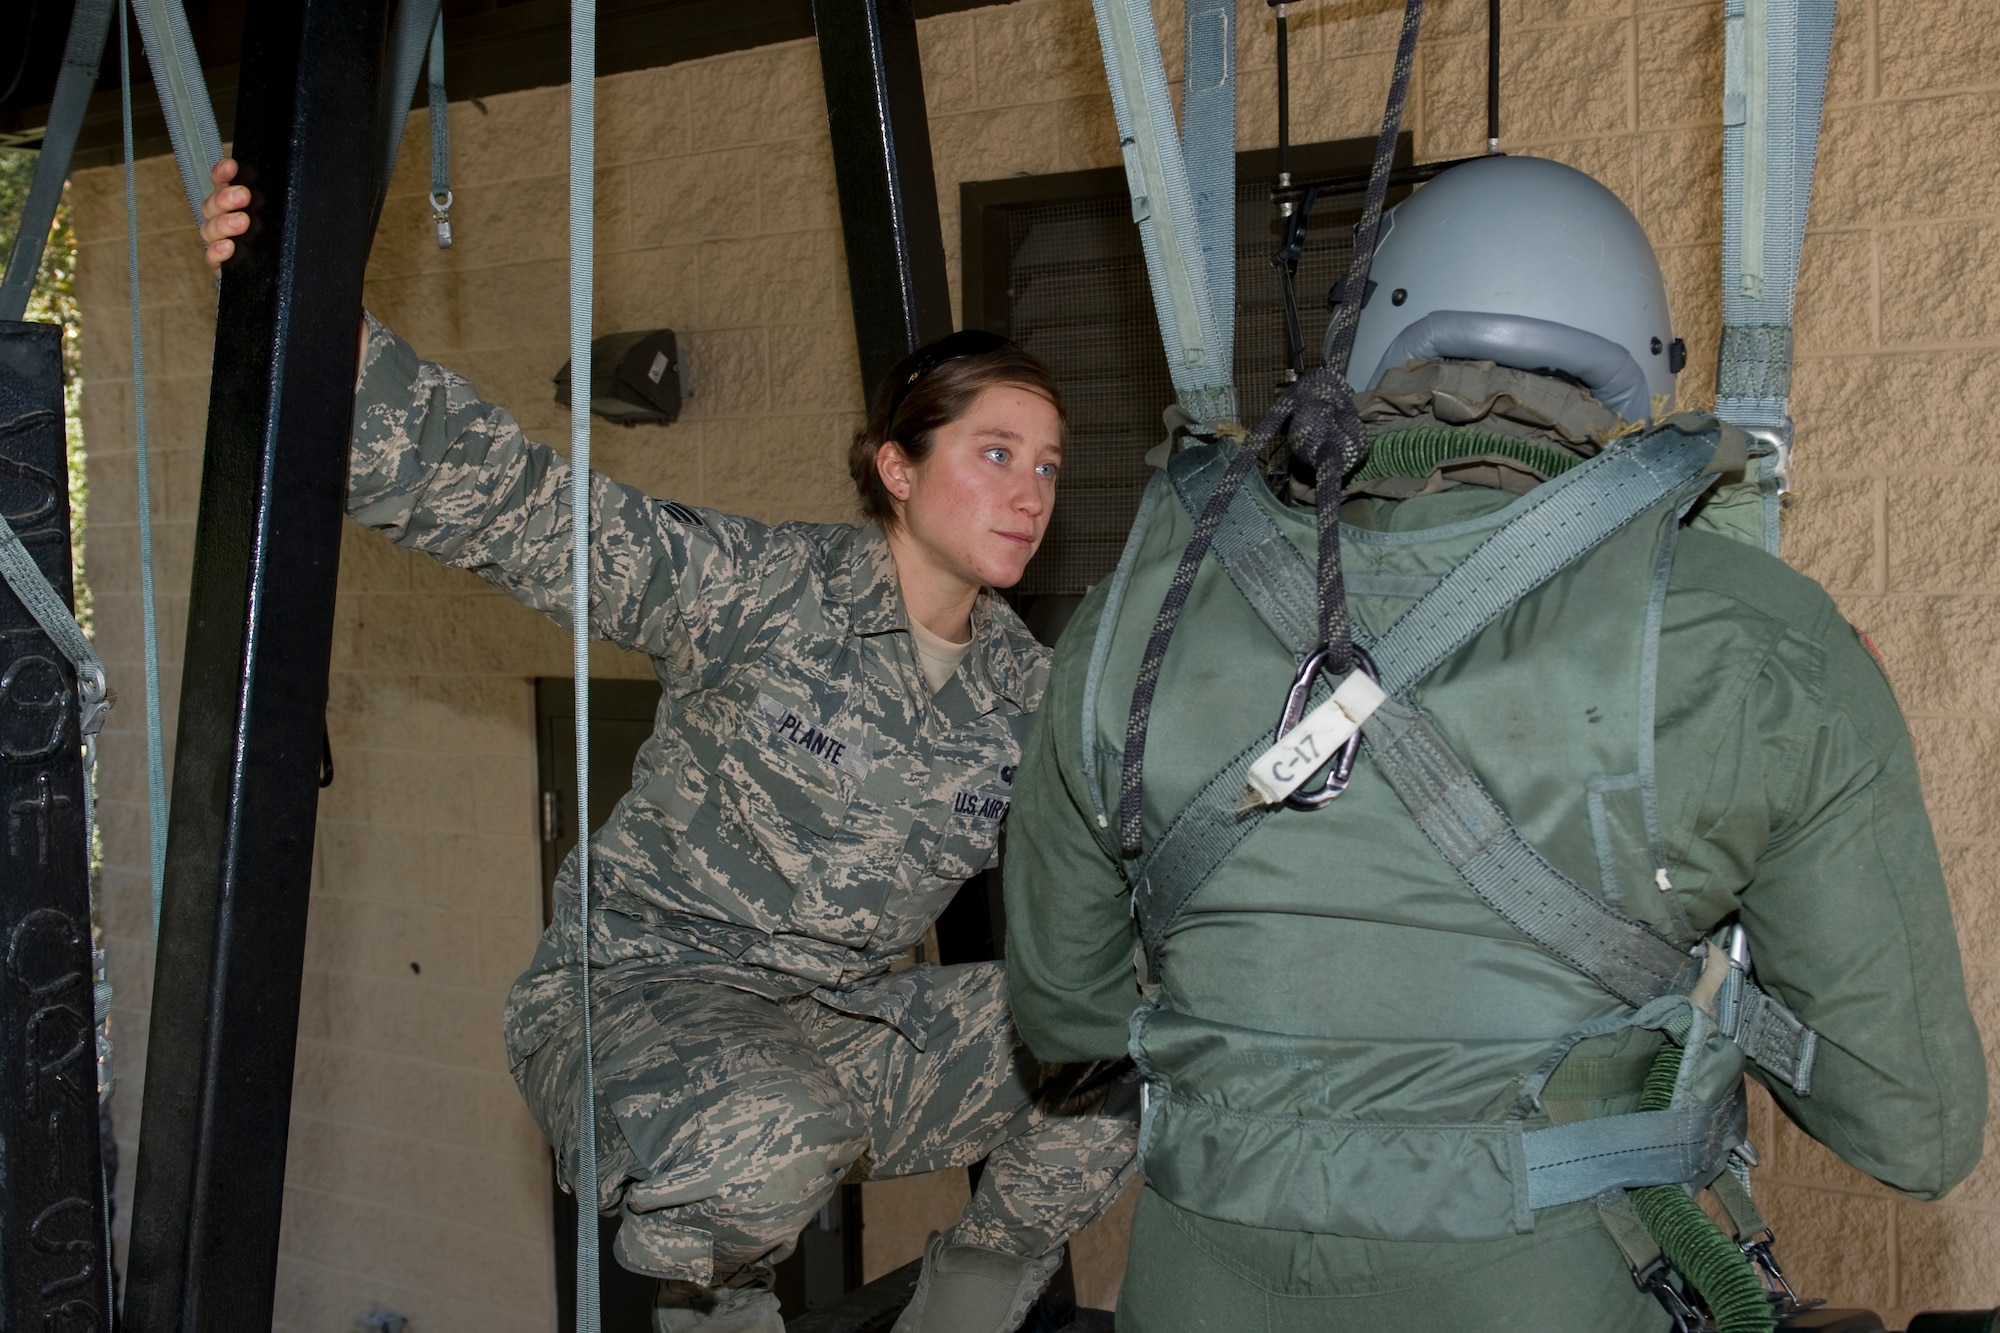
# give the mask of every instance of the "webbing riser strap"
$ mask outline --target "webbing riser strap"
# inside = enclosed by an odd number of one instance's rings
[[[1186,157],[1178,134],[1158,40],[1148,0],[1094,0],[1097,23],[1131,196],[1171,376],[1181,405],[1200,422],[1232,421],[1236,414],[1232,366],[1234,292],[1215,290],[1205,243],[1222,247],[1233,275],[1234,93],[1234,10],[1218,0],[1191,0],[1188,16],[1215,14],[1188,31],[1189,53],[1216,51],[1222,64],[1219,78],[1196,77],[1206,84],[1188,105],[1190,136],[1205,170],[1215,170],[1216,145],[1227,136],[1228,236],[1204,237]],[[1218,18],[1228,29],[1228,43],[1213,47],[1205,36]],[[1195,124],[1193,117],[1208,118],[1226,106],[1229,128]]]
[[[1801,251],[1810,200],[1837,0],[1725,0],[1725,26],[1723,295],[1724,329],[1718,364],[1717,415],[1738,425],[1788,433],[1792,356],[1792,323]]]
[[[577,808],[575,864],[580,918],[578,966],[581,1003],[582,1079],[579,1097],[577,1166],[571,1182],[577,1202],[576,1284],[578,1333],[598,1333],[600,1326],[596,1110],[590,986],[592,948],[589,795],[590,428],[589,393],[572,393],[570,471],[571,581]],[[569,233],[570,360],[580,384],[589,384],[594,240],[594,146],[595,0],[573,0],[571,31]]]
[[[22,319],[34,287],[75,144],[102,59],[113,8],[112,0],[81,0],[75,7],[39,156],[5,275],[0,282],[0,320],[15,321]]]
[[[222,158],[221,141],[211,101],[180,0],[135,0],[134,12],[152,68],[156,88],[185,192],[198,227],[202,221],[200,206],[212,189],[208,170]]]

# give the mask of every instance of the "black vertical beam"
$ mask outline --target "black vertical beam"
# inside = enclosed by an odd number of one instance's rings
[[[0,581],[0,1330],[109,1330],[108,1267],[100,1145],[84,792],[75,671],[19,600]],[[0,321],[0,510],[55,591],[73,604],[60,327]]]
[[[164,908],[156,965],[125,1320],[134,1333],[271,1328],[306,921],[363,277],[377,190],[376,100],[385,57],[386,0],[286,0],[247,7],[234,151],[252,195],[250,229],[221,284],[173,783]]]
[[[813,0],[864,391],[868,395],[898,360],[917,347],[950,333],[953,327],[912,0]]]

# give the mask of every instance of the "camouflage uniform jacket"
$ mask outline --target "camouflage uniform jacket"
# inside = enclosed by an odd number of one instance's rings
[[[598,475],[591,478],[592,633],[650,656],[663,693],[654,732],[637,755],[631,789],[591,841],[593,992],[603,998],[663,974],[700,974],[769,997],[812,993],[837,1009],[883,1018],[916,1041],[926,1025],[921,988],[881,975],[922,936],[963,880],[992,864],[1028,719],[1046,687],[1049,656],[999,597],[982,593],[972,614],[975,649],[935,698],[923,678],[889,547],[879,526],[792,523],[775,526],[655,499]],[[371,319],[356,402],[348,513],[401,545],[473,572],[567,627],[570,611],[569,464],[525,435],[513,418]],[[555,920],[509,1001],[505,1033],[516,1064],[573,1017],[577,918],[573,856],[558,877]]]

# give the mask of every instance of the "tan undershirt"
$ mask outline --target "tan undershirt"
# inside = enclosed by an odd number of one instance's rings
[[[954,674],[972,647],[972,640],[955,644],[933,633],[912,619],[910,626],[923,671],[932,694],[938,693]]]

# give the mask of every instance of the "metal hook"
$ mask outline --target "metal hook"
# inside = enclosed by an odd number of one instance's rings
[[[1348,785],[1361,743],[1361,733],[1357,730],[1348,740],[1332,763],[1327,777],[1318,789],[1302,789],[1286,797],[1285,804],[1295,809],[1316,810],[1324,807],[1343,793]],[[1323,645],[1306,656],[1295,675],[1275,735],[1282,737],[1300,722],[1305,713],[1314,679],[1326,666],[1331,649]],[[1370,656],[1357,645],[1353,649],[1356,667],[1379,684],[1379,674]]]

